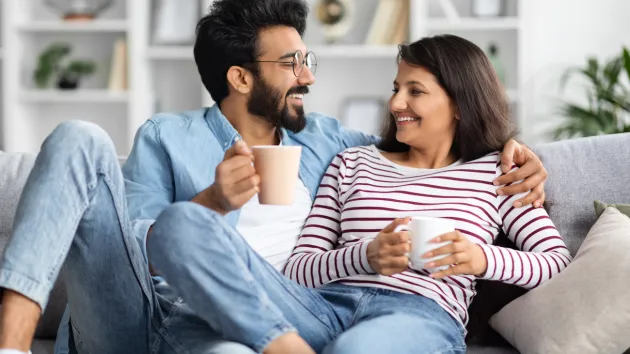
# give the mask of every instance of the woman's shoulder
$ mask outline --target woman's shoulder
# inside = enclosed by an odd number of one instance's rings
[[[498,170],[500,172],[500,151],[496,151],[487,154],[477,159],[461,163],[461,164],[456,167],[456,169],[463,170],[471,172],[479,172],[488,175],[489,180],[493,180],[495,177]]]
[[[346,160],[356,161],[361,160],[377,157],[377,152],[374,150],[376,149],[375,145],[365,145],[361,146],[351,147],[344,150],[337,155],[337,157]]]

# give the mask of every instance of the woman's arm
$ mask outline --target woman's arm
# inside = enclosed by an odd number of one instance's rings
[[[284,268],[284,274],[298,283],[308,287],[318,287],[331,281],[353,275],[374,273],[367,260],[367,248],[369,239],[359,240],[351,245],[338,249],[341,232],[341,227],[340,223],[342,204],[339,197],[345,170],[345,163],[342,155],[337,155],[330,164],[321,182],[313,207],[295,247],[289,259]]]
[[[480,278],[484,279],[501,281],[530,289],[536,287],[560,272],[570,263],[571,259],[570,253],[545,209],[541,207],[537,208],[530,206],[518,208],[513,208],[513,202],[524,195],[515,195],[511,196],[498,196],[497,205],[503,223],[502,228],[507,236],[521,251],[490,245],[480,245],[487,259],[487,270]],[[502,173],[498,169],[498,174]]]

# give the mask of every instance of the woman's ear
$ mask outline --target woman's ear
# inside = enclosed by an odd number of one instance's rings
[[[242,94],[248,94],[252,90],[253,84],[253,78],[250,72],[244,68],[239,66],[233,66],[228,69],[227,76],[228,85],[234,90]]]

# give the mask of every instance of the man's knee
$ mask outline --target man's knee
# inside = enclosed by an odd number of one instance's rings
[[[95,148],[108,149],[115,151],[114,145],[110,137],[103,128],[93,123],[79,120],[73,120],[60,123],[46,139],[42,147],[44,148],[49,145],[55,149],[59,149],[65,147],[69,149],[77,149],[81,147],[91,149]]]

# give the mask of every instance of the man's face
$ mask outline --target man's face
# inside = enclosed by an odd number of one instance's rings
[[[302,97],[309,92],[308,87],[315,82],[314,76],[305,65],[300,74],[298,66],[294,69],[299,76],[295,75],[292,63],[295,52],[299,51],[306,56],[306,48],[297,31],[293,27],[277,26],[260,32],[258,41],[261,54],[256,60],[263,62],[257,63],[260,69],[255,81],[248,103],[248,110],[251,114],[263,117],[279,128],[283,128],[295,132],[299,132],[304,128],[306,123]]]

